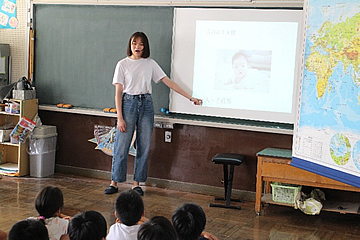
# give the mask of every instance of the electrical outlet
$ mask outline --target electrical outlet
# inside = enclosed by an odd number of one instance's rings
[[[171,137],[172,139],[171,132],[170,131],[165,131],[165,142],[171,142]]]

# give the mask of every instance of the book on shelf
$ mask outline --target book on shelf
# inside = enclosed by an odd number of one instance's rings
[[[19,143],[24,143],[29,136],[31,132],[32,132],[36,125],[36,123],[25,117],[22,117],[10,134],[10,138],[11,137],[17,141],[21,142]]]

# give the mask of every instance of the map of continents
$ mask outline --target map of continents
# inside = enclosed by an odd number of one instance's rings
[[[333,0],[327,1],[323,0],[319,1],[309,0],[307,23],[303,78],[300,112],[296,141],[297,146],[295,154],[305,159],[308,157],[311,161],[339,170],[360,176],[359,160],[358,153],[353,152],[358,149],[360,137],[360,1],[342,1],[338,3]]]

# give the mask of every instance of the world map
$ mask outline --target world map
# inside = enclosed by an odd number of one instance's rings
[[[360,170],[360,141],[358,141],[355,145],[353,149],[353,156],[354,162],[358,170]]]
[[[332,138],[330,144],[330,153],[332,158],[335,163],[339,165],[343,165],[347,164],[350,157],[350,153],[351,147],[349,140],[345,135],[336,133]]]
[[[360,43],[360,1],[346,1],[323,0],[319,1],[309,0],[307,8],[306,35],[304,50],[304,60],[299,117],[295,132],[294,155],[305,160],[360,177]]]

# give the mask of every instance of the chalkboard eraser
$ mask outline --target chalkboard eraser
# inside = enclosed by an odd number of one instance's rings
[[[66,108],[67,109],[72,108],[72,105],[70,104],[66,104],[61,103],[57,104],[57,107],[62,108]]]
[[[113,113],[117,113],[117,110],[114,108],[104,108],[103,110],[104,112]]]
[[[72,105],[70,104],[65,104],[64,103],[63,108],[68,108],[66,109],[72,108]]]

